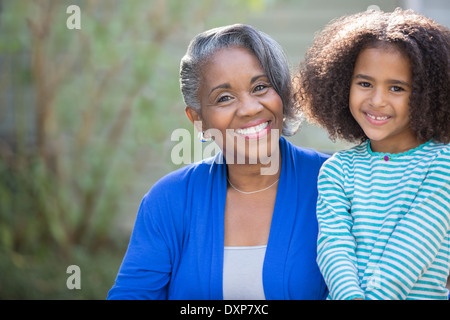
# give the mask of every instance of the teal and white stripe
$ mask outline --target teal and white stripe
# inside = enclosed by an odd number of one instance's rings
[[[355,298],[376,299],[449,299],[446,283],[450,268],[450,146],[430,141],[413,150],[399,155],[392,155],[389,161],[384,160],[384,154],[371,152],[369,141],[351,149],[336,153],[322,166],[318,183],[319,195],[317,209],[319,225],[318,250],[318,263],[330,291],[329,299],[351,299]]]

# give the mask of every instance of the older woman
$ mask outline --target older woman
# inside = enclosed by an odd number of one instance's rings
[[[109,299],[321,299],[327,296],[327,289],[316,263],[317,224],[315,211],[317,196],[316,182],[319,169],[327,157],[316,152],[295,147],[279,134],[290,135],[295,133],[299,124],[299,116],[292,105],[291,79],[287,61],[279,45],[267,35],[247,25],[233,25],[207,31],[194,38],[181,62],[180,80],[188,117],[202,134],[203,139],[212,138],[221,150],[215,157],[184,167],[169,174],[156,183],[142,201],[127,252],[114,285],[108,295]]]

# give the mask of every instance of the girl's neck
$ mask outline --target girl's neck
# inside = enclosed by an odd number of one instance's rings
[[[383,153],[397,154],[407,152],[418,147],[427,141],[414,138],[406,140],[389,142],[381,141],[375,141],[371,140],[370,145],[372,152]]]

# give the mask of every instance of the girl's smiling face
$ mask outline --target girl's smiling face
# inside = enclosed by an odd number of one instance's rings
[[[260,152],[259,148],[265,148],[264,155],[270,156],[271,146],[272,128],[281,131],[283,124],[283,105],[282,100],[269,81],[267,76],[256,57],[246,49],[239,47],[232,47],[217,51],[202,69],[202,81],[199,90],[199,97],[201,108],[200,114],[188,107],[187,112],[191,121],[202,121],[203,130],[213,129],[219,131],[222,138],[215,136],[215,141],[221,148],[225,154],[232,154],[235,158],[240,155],[244,157],[247,164],[248,159],[256,157]],[[274,139],[273,143],[278,145],[278,139]],[[233,150],[225,150],[228,148],[233,147]]]
[[[415,148],[421,144],[410,127],[409,110],[409,103],[412,87],[412,76],[409,60],[396,48],[392,46],[385,47],[368,48],[361,51],[356,60],[350,88],[350,111],[371,142],[372,150],[376,152],[393,153],[400,153]]]

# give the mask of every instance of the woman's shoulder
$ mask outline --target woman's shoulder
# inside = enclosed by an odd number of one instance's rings
[[[191,203],[189,199],[196,196],[196,188],[200,187],[207,180],[211,170],[216,170],[214,158],[211,158],[184,166],[166,174],[154,184],[143,197],[140,206],[139,210],[142,216],[153,221],[164,224],[168,222],[181,228],[184,220],[184,213],[189,212],[186,207],[187,203]]]
[[[216,156],[193,163],[182,167],[168,173],[158,180],[150,189],[146,196],[155,196],[160,195],[169,196],[167,195],[174,196],[173,195],[178,197],[186,194],[190,184],[192,185],[193,180],[202,179],[207,180],[204,178],[209,175],[211,171],[216,164],[221,164],[216,160],[220,158]]]

